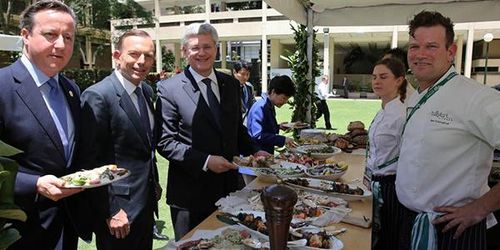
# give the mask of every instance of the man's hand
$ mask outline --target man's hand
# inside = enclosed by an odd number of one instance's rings
[[[224,158],[220,156],[212,155],[210,155],[209,158],[207,165],[208,169],[216,173],[222,173],[232,169],[237,169],[236,165],[228,161]]]
[[[490,212],[482,205],[477,200],[461,207],[446,206],[434,208],[434,211],[444,213],[446,214],[434,220],[432,223],[435,224],[447,223],[443,229],[443,232],[446,232],[451,229],[457,227],[454,235],[454,239],[459,238],[466,229],[471,226],[479,222],[485,218]]]
[[[272,156],[271,154],[265,151],[261,150],[260,150],[254,154],[255,157],[260,156],[264,156],[264,157],[268,156]]]
[[[114,236],[118,239],[122,239],[126,237],[130,232],[130,226],[126,212],[122,209],[120,209],[119,212],[109,219],[107,221],[110,232],[110,234]]]
[[[65,182],[58,178],[53,175],[46,175],[38,178],[36,186],[37,188],[37,192],[42,195],[54,201],[57,201],[63,198],[73,195],[82,191],[82,188],[64,188]]]

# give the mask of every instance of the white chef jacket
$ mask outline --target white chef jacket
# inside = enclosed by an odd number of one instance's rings
[[[410,209],[416,212],[431,212],[435,206],[462,206],[478,198],[488,191],[487,180],[492,165],[493,149],[500,147],[500,94],[496,91],[461,75],[457,75],[441,88],[423,105],[414,114],[406,125],[403,137],[397,169],[396,190],[400,202]],[[416,92],[409,98],[407,114],[425,93],[428,89],[420,93]],[[450,67],[448,71],[438,82],[454,71],[454,67]]]
[[[400,100],[399,96],[386,104],[385,107],[378,112],[370,126],[369,133],[369,151],[367,161],[367,166],[371,171],[373,175],[380,175],[384,176],[389,175],[396,174],[397,162],[394,163],[382,169],[376,168],[398,156],[401,137],[401,132],[404,125],[406,107]]]

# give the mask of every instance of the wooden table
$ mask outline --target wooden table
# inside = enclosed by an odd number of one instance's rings
[[[338,237],[343,243],[346,250],[354,249],[358,250],[371,249],[371,228],[367,229],[343,223],[333,224],[338,228],[347,228],[347,232],[338,236]],[[332,157],[335,161],[344,161],[348,163],[349,167],[346,173],[342,178],[342,181],[349,182],[358,179],[361,186],[365,163],[365,159],[364,155],[360,155],[341,153]],[[353,201],[349,202],[349,205],[353,210],[350,215],[359,216],[366,216],[372,219],[372,199],[370,198],[363,201]],[[200,224],[182,238],[185,239],[191,237],[194,232],[199,229],[210,230],[216,229],[227,225],[218,220],[215,215],[220,212],[217,211],[212,214]],[[264,183],[258,179],[258,178],[245,187],[253,189],[265,187],[273,183]]]

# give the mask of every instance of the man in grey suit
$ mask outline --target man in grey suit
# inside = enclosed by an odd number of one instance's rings
[[[97,166],[108,164],[115,164],[130,171],[130,176],[105,187],[98,189],[90,196],[97,214],[95,228],[97,249],[152,249],[152,229],[154,221],[154,213],[157,209],[158,187],[158,179],[155,158],[155,145],[156,145],[154,110],[152,101],[153,91],[151,87],[143,82],[150,70],[155,60],[154,44],[148,33],[138,30],[131,30],[124,33],[118,40],[113,56],[117,66],[115,71],[100,82],[86,89],[82,94],[82,120],[83,126],[88,132],[87,136],[92,145],[92,162]]]
[[[248,135],[242,123],[240,89],[238,81],[230,76],[214,70],[213,66],[217,50],[218,33],[209,23],[193,23],[187,27],[182,40],[182,50],[189,64],[183,72],[158,84],[158,95],[157,110],[162,126],[162,133],[158,145],[158,152],[170,161],[169,168],[167,190],[167,202],[170,206],[176,241],[178,240],[208,216],[216,210],[215,202],[237,188],[237,167],[231,162],[233,157],[242,154],[246,155],[254,153],[258,155],[269,155],[257,148]]]

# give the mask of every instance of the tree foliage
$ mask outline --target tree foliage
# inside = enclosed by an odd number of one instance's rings
[[[319,76],[320,72],[318,68],[318,46],[316,38],[316,31],[313,29],[313,39],[312,66],[313,64],[312,73],[312,79],[307,79],[309,64],[307,58],[307,38],[308,36],[307,27],[303,25],[299,25],[296,29],[292,24],[291,27],[294,33],[294,39],[296,43],[296,50],[288,56],[283,57],[288,63],[292,71],[292,80],[294,81],[296,88],[296,92],[293,99],[290,103],[293,109],[292,121],[308,121],[313,128],[315,126],[316,118],[316,112],[315,101],[316,97],[314,92],[315,82],[315,77]]]
[[[110,20],[115,19],[138,18],[144,18],[148,23],[152,23],[153,19],[152,13],[146,10],[139,4],[135,1],[130,0],[123,3],[118,2],[118,0],[110,0],[106,1],[98,0],[67,0],[66,2],[75,12],[81,24],[86,27],[91,27],[99,29],[109,29],[110,25]]]
[[[385,51],[389,50],[389,44],[383,48],[379,48],[376,43],[369,43],[367,48],[363,48],[358,44],[351,44],[351,50],[344,59],[343,63],[347,74],[371,74],[373,68],[375,63],[383,56]]]

